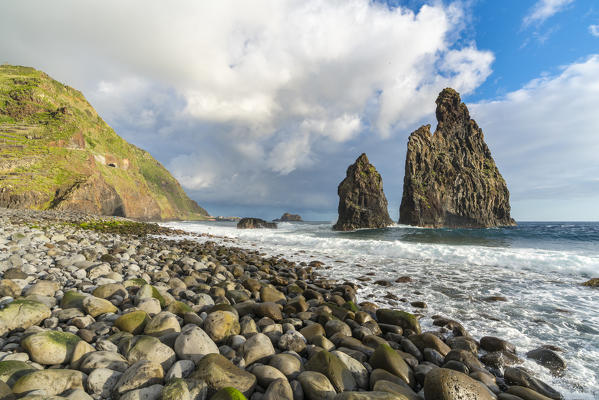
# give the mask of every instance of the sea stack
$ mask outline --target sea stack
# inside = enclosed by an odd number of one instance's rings
[[[484,140],[483,132],[470,116],[467,108],[456,91],[447,87],[439,95],[436,101],[436,116],[438,123],[436,131],[431,135],[430,125],[422,126],[410,135],[406,158],[404,184],[399,223],[425,227],[453,227],[478,228],[516,225],[510,215],[509,192],[505,181],[499,171]]]
[[[366,154],[361,154],[354,163],[348,167],[346,177],[340,184],[338,188],[339,201],[338,212],[338,220],[332,229],[340,231],[348,231],[363,228],[383,228],[393,223],[388,214],[387,201],[383,191],[383,185],[381,176],[369,161]]]

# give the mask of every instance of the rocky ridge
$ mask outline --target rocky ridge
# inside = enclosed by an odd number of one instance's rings
[[[436,131],[431,135],[430,125],[422,126],[410,135],[406,159],[403,195],[400,210],[399,223],[427,227],[461,227],[474,228],[516,225],[510,215],[509,192],[506,184],[497,167],[485,142],[483,133],[474,120],[470,118],[469,111],[455,90],[447,88],[440,93],[436,101],[437,106],[436,113],[438,124]]]
[[[115,215],[147,220],[174,219],[203,219],[208,213],[188,197],[174,177],[148,153],[128,143],[116,134],[101,118],[80,92],[56,81],[43,72],[27,67],[0,65],[0,207],[17,208],[74,210],[103,215]]]
[[[371,302],[357,302],[357,284],[322,278],[318,271],[323,264],[317,261],[296,263],[275,257],[263,257],[256,251],[220,246],[211,241],[176,240],[144,234],[156,228],[137,229],[135,224],[124,234],[111,233],[108,229],[81,229],[93,221],[89,216],[75,213],[67,214],[0,209],[0,398],[49,399],[244,400],[310,400],[333,399],[431,400],[476,399],[487,400],[559,399],[563,396],[519,366],[519,353],[514,345],[497,337],[485,336],[476,341],[459,322],[437,315],[430,331],[423,330],[416,314],[404,310],[383,308]],[[559,355],[546,347],[527,353],[545,367],[559,370],[567,367]],[[93,226],[112,228],[125,220],[106,218]]]
[[[338,210],[338,220],[332,229],[340,231],[348,231],[363,228],[383,228],[393,223],[389,216],[387,208],[387,201],[383,191],[383,185],[381,177],[364,153],[356,159],[355,163],[348,167],[346,177],[338,186],[339,203]]]

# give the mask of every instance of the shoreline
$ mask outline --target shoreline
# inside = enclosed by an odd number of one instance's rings
[[[470,338],[462,324],[442,317],[433,320],[437,332],[421,334],[419,320],[410,314],[378,311],[375,303],[355,304],[357,285],[325,278],[319,274],[319,264],[297,263],[274,257],[262,257],[258,251],[219,245],[152,237],[168,233],[152,228],[135,237],[137,225],[126,236],[75,226],[90,220],[127,221],[121,218],[104,218],[75,213],[0,210],[4,225],[0,240],[2,253],[17,241],[24,248],[25,242],[39,254],[45,251],[41,271],[31,274],[59,284],[53,294],[38,299],[65,305],[64,292],[74,287],[82,294],[92,293],[96,296],[64,309],[57,306],[25,331],[18,327],[0,335],[0,362],[5,361],[8,344],[9,359],[36,359],[35,349],[26,349],[25,335],[44,337],[39,325],[55,331],[73,332],[75,344],[86,349],[77,360],[64,358],[56,364],[38,362],[39,366],[60,365],[63,370],[78,371],[96,353],[110,351],[121,356],[120,371],[103,368],[114,380],[110,398],[134,398],[134,392],[154,393],[151,398],[167,398],[164,393],[177,389],[182,393],[205,390],[209,397],[219,389],[209,373],[222,368],[247,377],[248,383],[245,393],[256,399],[272,398],[277,393],[310,399],[316,396],[347,398],[363,398],[367,390],[377,398],[401,398],[399,393],[413,400],[424,394],[426,399],[435,398],[431,391],[454,378],[463,383],[458,386],[467,396],[473,389],[480,398],[495,398],[506,390],[532,396],[527,390],[507,386],[527,385],[558,398],[557,394],[515,367],[518,359],[512,345],[497,338],[480,342]],[[143,359],[162,366],[162,378],[144,381],[147,387],[119,392],[123,377],[138,370]],[[144,328],[133,336],[123,335],[117,322],[126,311],[145,312]],[[222,353],[223,357],[211,356],[202,363],[176,345],[181,338],[201,341],[194,346]],[[57,248],[83,251],[81,247],[96,247],[99,242],[105,249],[71,262],[52,250]],[[168,357],[164,361],[150,349],[140,350],[144,336],[152,333]],[[92,369],[88,377],[81,375],[80,388],[98,398],[102,398],[90,381],[98,378]],[[22,294],[28,294],[32,288],[52,284],[32,285],[37,279],[19,277]],[[111,312],[98,313],[88,303],[96,300]],[[81,315],[69,319],[59,318],[68,309],[77,309]],[[20,229],[24,236],[4,241],[7,229],[14,233]],[[280,359],[300,367],[291,373],[279,364]],[[73,319],[88,318],[89,325],[73,326]],[[156,290],[132,281],[144,277]],[[478,356],[487,356],[484,361],[497,366],[489,372]],[[52,238],[61,230],[68,234],[55,243]],[[10,306],[10,301],[4,299],[0,319]],[[154,325],[165,325],[168,329],[161,331],[147,330]],[[45,228],[47,241],[41,239],[39,228]],[[252,360],[255,351],[269,353]],[[501,364],[509,363],[507,378]],[[110,302],[97,295],[105,291]],[[176,382],[164,377],[186,378]],[[80,240],[71,244],[68,235]],[[175,237],[184,232],[168,231]],[[278,354],[292,354],[293,360]],[[46,226],[66,223],[71,225]]]

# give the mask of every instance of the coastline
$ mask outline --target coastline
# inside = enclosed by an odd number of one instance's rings
[[[507,342],[492,339],[495,346],[473,339],[459,322],[440,317],[434,320],[435,334],[420,334],[420,325],[413,315],[381,312],[375,303],[356,304],[358,284],[325,278],[320,262],[293,262],[280,257],[265,257],[256,250],[235,248],[231,239],[226,246],[187,240],[177,241],[177,236],[193,236],[186,232],[151,228],[138,233],[136,224],[124,235],[110,233],[111,223],[84,230],[77,225],[101,218],[76,213],[0,210],[3,221],[2,251],[30,252],[40,256],[39,270],[28,269],[30,277],[10,278],[20,288],[10,285],[12,289],[48,302],[64,305],[64,293],[73,288],[82,293],[109,294],[110,303],[98,301],[111,311],[91,316],[89,307],[53,308],[51,315],[37,321],[24,331],[19,326],[0,337],[0,360],[36,359],[35,351],[27,351],[22,344],[26,335],[43,335],[39,326],[73,333],[87,350],[77,360],[65,359],[56,364],[38,363],[35,367],[58,365],[76,372],[94,353],[111,351],[123,358],[119,367],[118,376],[109,392],[113,398],[124,398],[134,391],[161,392],[153,398],[164,398],[169,390],[205,391],[209,398],[217,389],[203,369],[208,362],[247,378],[248,384],[241,391],[256,398],[272,398],[277,393],[297,395],[301,392],[307,400],[317,395],[332,398],[336,392],[346,392],[338,398],[348,398],[347,393],[365,389],[383,398],[401,398],[399,393],[416,400],[422,386],[428,400],[433,386],[443,386],[444,375],[431,374],[428,395],[425,380],[430,373],[452,360],[454,369],[464,368],[460,389],[466,391],[473,384],[480,398],[493,398],[516,383],[529,386],[536,381],[514,367],[518,357]],[[153,333],[165,354],[139,353],[140,331],[133,336],[124,335],[116,326],[119,316],[133,309],[155,315],[145,325],[141,333]],[[144,388],[118,393],[120,379],[143,359],[161,365],[163,378],[156,377]],[[180,337],[194,337],[203,328],[202,345],[225,356],[200,362],[176,345]],[[23,255],[20,266],[16,259],[0,258],[3,263],[10,262],[13,270],[36,263]],[[272,360],[284,359],[300,369],[291,373]],[[490,369],[501,377],[495,377],[479,358],[485,355],[499,367]],[[91,375],[81,378],[80,388],[88,392],[99,389],[89,385]],[[35,285],[37,279],[60,283],[52,295],[48,295],[56,285]],[[65,320],[66,310],[73,308],[83,314]],[[148,296],[139,278],[156,287]],[[167,326],[166,330],[145,332],[151,324]],[[76,318],[87,318],[89,325],[73,325]],[[33,293],[41,286],[52,286],[42,294]],[[513,361],[506,380],[504,364]],[[10,306],[10,299],[3,298],[4,313]],[[534,388],[559,397],[539,384]],[[314,392],[322,382],[328,389],[323,392]],[[165,376],[186,379],[175,384]],[[126,221],[121,218],[108,217],[102,221]],[[264,362],[279,371],[260,366],[257,362]],[[207,386],[198,389],[198,380],[208,382]],[[89,247],[101,250],[84,255]],[[271,377],[277,372],[284,374],[279,380]],[[249,363],[256,351],[262,355]],[[346,378],[339,380],[332,368]],[[329,387],[318,373],[325,373]],[[293,354],[294,360],[277,355]],[[65,248],[80,257],[65,254]],[[331,351],[317,356],[323,348]],[[302,376],[301,370],[314,371]]]

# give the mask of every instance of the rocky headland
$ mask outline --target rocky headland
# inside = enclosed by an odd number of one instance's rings
[[[114,215],[146,220],[177,219],[202,219],[208,216],[207,212],[187,196],[177,180],[157,161],[148,153],[128,143],[116,134],[103,120],[80,92],[53,79],[43,72],[27,67],[0,65],[0,207],[71,210],[103,215]]]
[[[499,171],[484,140],[483,133],[474,120],[470,118],[469,111],[455,90],[447,88],[440,93],[436,101],[436,116],[438,123],[436,131],[431,135],[430,125],[422,126],[410,135],[406,158],[404,183],[399,222],[403,224],[427,227],[458,227],[477,228],[516,225],[510,214],[509,192],[505,181]]]
[[[338,220],[333,229],[339,231],[349,231],[364,228],[382,228],[394,224],[389,216],[387,207],[388,203],[383,191],[383,185],[381,176],[369,160],[364,152],[356,159],[355,163],[349,166],[346,173],[346,177],[338,186],[339,203],[338,210]]]
[[[492,335],[474,339],[460,322],[438,315],[434,317],[433,330],[423,331],[417,315],[402,309],[384,309],[371,302],[359,302],[358,284],[328,279],[319,274],[322,262],[291,262],[279,257],[263,257],[256,251],[218,245],[206,238],[181,239],[182,232],[116,218],[100,219],[82,214],[0,209],[0,399],[148,399],[273,400],[370,399],[409,400],[498,399],[502,400],[559,399],[563,396],[519,366],[521,356],[513,344]],[[567,366],[554,350],[544,347],[525,355],[557,373]]]

